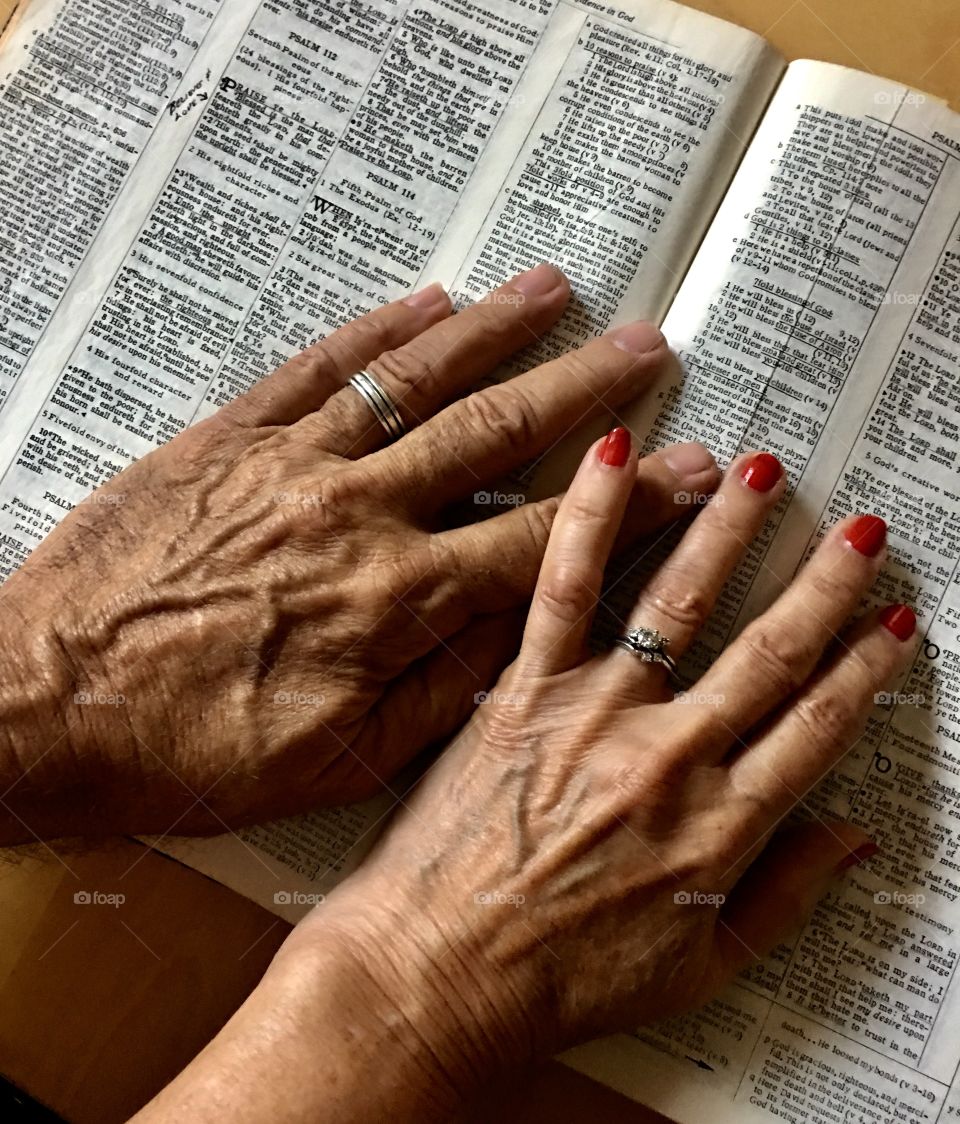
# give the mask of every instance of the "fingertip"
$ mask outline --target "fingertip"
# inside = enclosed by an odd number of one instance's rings
[[[449,313],[453,307],[449,296],[443,286],[439,282],[435,282],[416,291],[403,299],[401,303],[420,312],[438,318]]]
[[[621,469],[626,466],[634,450],[632,437],[628,429],[622,426],[618,426],[611,430],[608,434],[595,448],[596,455],[601,464],[608,468]]]
[[[917,618],[915,613],[909,606],[902,604],[894,604],[886,607],[878,615],[878,623],[890,633],[901,643],[907,643],[914,638],[917,628]]]
[[[722,475],[713,455],[706,446],[698,442],[692,442],[668,447],[656,454],[675,479],[677,488],[684,491],[699,495],[709,494],[716,490]]]
[[[786,484],[786,471],[777,457],[767,451],[751,451],[738,458],[731,467],[731,474],[735,475],[741,485],[751,491],[771,498],[781,493]]]
[[[615,346],[631,354],[646,355],[667,349],[667,341],[660,329],[654,324],[648,321],[638,320],[610,331],[603,337]]]
[[[551,263],[543,262],[536,266],[513,277],[502,289],[509,289],[526,298],[542,298],[558,296],[561,292],[569,294],[569,283],[563,272]]]
[[[879,845],[864,834],[859,842],[852,846],[848,846],[847,852],[836,865],[835,874],[841,875],[857,867],[862,866],[879,853],[880,849]]]
[[[858,514],[842,521],[839,530],[847,545],[866,558],[879,558],[887,544],[888,529],[886,522],[878,516],[871,514]]]
[[[561,316],[569,301],[571,292],[568,280],[558,268],[549,263],[543,263],[514,277],[484,297],[479,304],[496,307],[499,313],[513,313],[514,318],[521,318],[528,331],[538,334],[550,327]]]

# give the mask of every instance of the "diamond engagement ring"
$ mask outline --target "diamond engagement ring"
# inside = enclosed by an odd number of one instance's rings
[[[614,645],[624,648],[640,658],[644,663],[659,663],[666,667],[670,674],[676,679],[678,671],[675,661],[667,654],[666,649],[670,643],[670,639],[662,635],[657,629],[641,628],[629,629]]]

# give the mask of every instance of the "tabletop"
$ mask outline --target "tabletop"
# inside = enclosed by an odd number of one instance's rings
[[[111,1124],[128,1116],[172,1077],[206,1043],[251,989],[288,930],[277,918],[228,890],[134,842],[122,840],[91,851],[62,845],[36,846],[0,863],[0,1072],[74,1124]],[[692,6],[754,29],[791,58],[814,57],[874,72],[946,98],[960,110],[960,6],[953,0],[849,0],[840,6],[832,0],[694,0]],[[653,1124],[661,1118],[555,1063],[533,1073],[518,1091],[492,1092],[482,1117],[533,1124],[603,1120],[616,1124]],[[74,895],[93,890],[123,897],[122,907],[77,904]],[[0,27],[16,3],[0,0]]]

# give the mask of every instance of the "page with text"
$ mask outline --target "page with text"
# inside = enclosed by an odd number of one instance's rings
[[[746,448],[767,448],[783,459],[792,488],[735,577],[684,671],[691,679],[780,592],[829,526],[854,510],[880,514],[890,525],[890,559],[867,604],[903,601],[916,607],[921,624],[915,663],[894,692],[879,696],[865,736],[800,807],[800,817],[847,818],[861,825],[880,843],[880,855],[828,897],[793,944],[781,947],[707,1010],[652,1030],[574,1051],[572,1064],[681,1120],[700,1120],[708,1097],[716,1121],[945,1121],[958,1113],[960,921],[960,782],[960,636],[960,532],[954,519],[960,492],[960,118],[925,95],[832,67],[793,64],[665,323],[687,372],[633,417],[649,446],[702,435],[727,458]],[[652,556],[625,578],[616,594],[624,614]]]

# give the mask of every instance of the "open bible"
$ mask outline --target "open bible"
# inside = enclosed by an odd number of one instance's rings
[[[830,524],[855,509],[880,514],[890,523],[890,560],[874,595],[915,605],[922,624],[915,662],[894,694],[880,697],[864,738],[801,806],[800,815],[852,818],[880,842],[882,855],[825,900],[808,926],[701,1013],[572,1051],[568,1063],[682,1121],[945,1121],[960,1117],[960,635],[960,118],[938,101],[899,85],[813,61],[788,65],[755,34],[660,0],[151,0],[33,0],[17,10],[0,50],[0,560],[8,574],[90,490],[348,318],[426,281],[442,280],[462,304],[544,258],[570,276],[576,299],[560,326],[522,358],[528,366],[639,316],[661,321],[683,367],[624,416],[645,452],[676,440],[702,439],[724,462],[744,447],[772,450],[788,469],[792,487],[734,578],[683,672],[695,676],[781,590]],[[293,921],[358,864],[405,789],[400,781],[376,800],[203,841],[155,840],[154,844]],[[667,544],[625,564],[611,608],[621,616]],[[536,493],[571,466],[574,450],[524,482]]]

